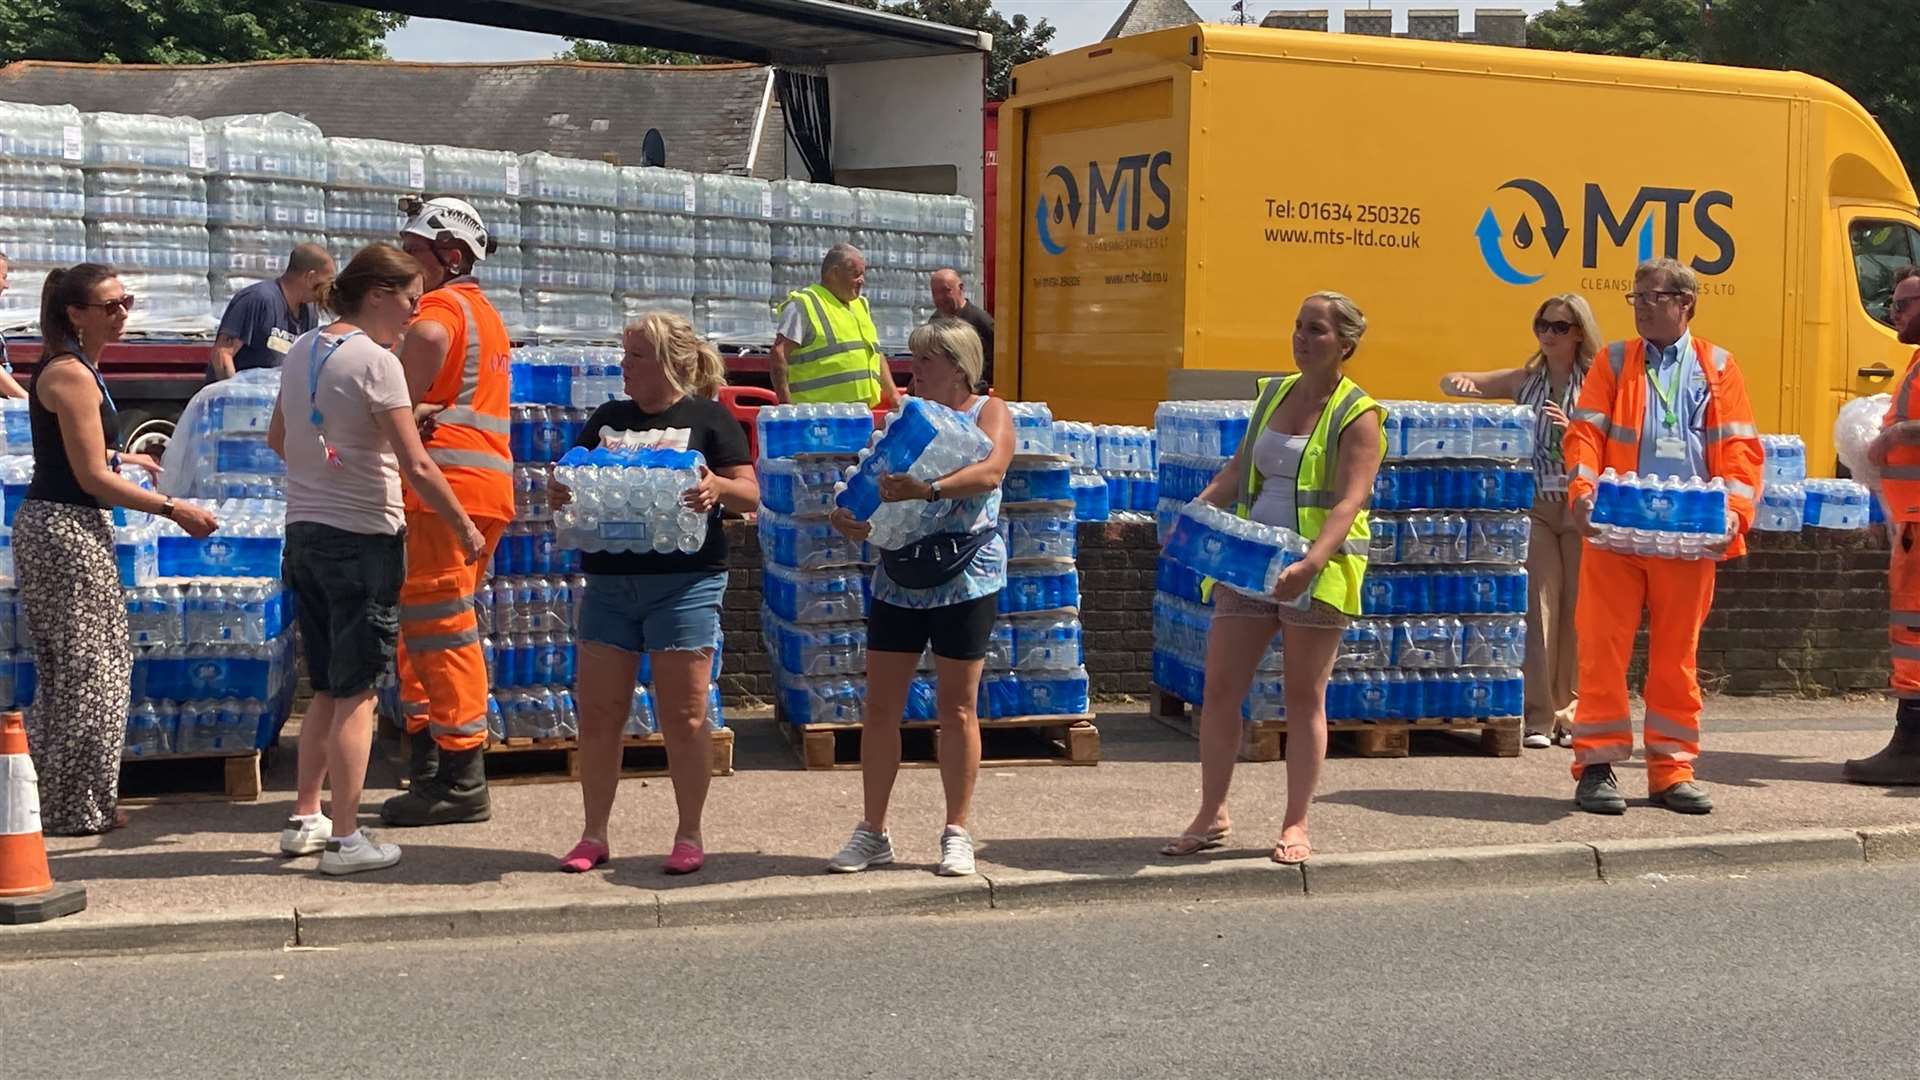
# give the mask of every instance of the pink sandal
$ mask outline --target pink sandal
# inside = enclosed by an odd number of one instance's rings
[[[675,842],[670,854],[663,864],[663,872],[670,875],[684,875],[699,871],[704,866],[704,852],[700,846],[685,841]]]
[[[595,841],[583,839],[574,846],[560,862],[559,869],[567,873],[584,873],[607,863],[610,858],[610,850],[608,845]]]

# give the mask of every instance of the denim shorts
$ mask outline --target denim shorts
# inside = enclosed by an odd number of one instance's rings
[[[289,522],[283,558],[283,583],[292,591],[312,690],[348,698],[370,690],[394,662],[399,627],[398,604],[405,573],[405,534],[359,534],[312,522]]]
[[[720,610],[728,579],[727,572],[699,571],[663,574],[589,574],[580,616],[579,640],[595,642],[635,654],[680,649],[713,649],[720,639]]]

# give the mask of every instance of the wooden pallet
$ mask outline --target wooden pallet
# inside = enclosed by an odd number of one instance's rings
[[[1406,758],[1411,752],[1411,735],[1416,732],[1450,732],[1477,737],[1480,751],[1494,757],[1518,757],[1521,750],[1522,722],[1519,716],[1481,720],[1426,719],[1414,721],[1329,721],[1329,737],[1342,736],[1356,756],[1368,758]],[[1245,724],[1240,756],[1246,762],[1268,762],[1285,759],[1286,723],[1282,721],[1260,721]],[[1191,737],[1198,738],[1199,715],[1180,697],[1157,687],[1153,691],[1151,715],[1162,724]]]
[[[122,759],[120,773],[121,802],[136,805],[165,801],[190,800],[250,801],[258,799],[263,789],[261,767],[263,751],[254,749],[245,751],[178,754]]]
[[[1100,759],[1099,734],[1091,713],[1024,717],[981,721],[982,766],[1097,765]],[[846,724],[797,726],[777,717],[778,727],[784,732],[806,770],[858,769],[862,724]],[[926,768],[938,766],[938,725],[932,722],[911,722],[902,725],[902,768]]]
[[[580,770],[577,739],[519,739],[500,740],[488,745],[485,756],[489,783],[502,785],[577,782]],[[654,734],[646,736],[629,736],[622,740],[622,778],[643,778],[667,775],[667,760],[664,736]],[[710,749],[710,773],[715,776],[732,776],[735,732],[728,727],[711,732]]]

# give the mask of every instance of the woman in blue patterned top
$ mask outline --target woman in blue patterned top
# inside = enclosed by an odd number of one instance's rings
[[[889,556],[875,571],[867,647],[868,683],[861,747],[865,817],[828,868],[846,874],[895,860],[885,817],[901,757],[900,727],[921,654],[930,647],[935,665],[940,768],[948,808],[937,874],[960,877],[974,873],[973,841],[965,825],[981,758],[977,703],[985,656],[1006,579],[1007,549],[998,529],[1001,483],[1014,455],[1014,431],[1010,412],[1003,400],[973,394],[984,368],[981,340],[962,320],[940,317],[915,330],[910,339],[913,395],[966,414],[994,443],[988,458],[930,482],[895,473],[880,478],[881,495],[888,502],[923,500],[933,503],[940,523],[932,536]],[[872,528],[841,509],[833,517],[834,526],[850,538],[865,540]]]

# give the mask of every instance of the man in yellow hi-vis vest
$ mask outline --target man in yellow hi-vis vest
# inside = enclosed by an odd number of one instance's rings
[[[841,243],[831,247],[823,257],[820,282],[791,294],[780,313],[770,368],[772,387],[782,403],[859,403],[870,407],[898,408],[899,400],[866,299],[861,296],[866,268],[865,256],[851,244]]]

